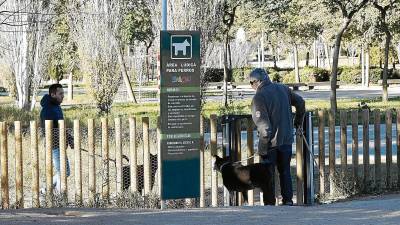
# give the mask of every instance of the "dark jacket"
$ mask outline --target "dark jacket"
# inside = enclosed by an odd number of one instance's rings
[[[53,149],[55,148],[59,148],[59,131],[58,120],[64,120],[63,113],[60,104],[53,98],[49,95],[45,94],[40,102],[42,109],[40,113],[41,125],[43,131],[44,131],[45,125],[45,120],[52,120],[53,122],[53,139],[52,137],[53,145]],[[66,139],[68,145],[72,148],[73,148],[73,140],[72,135],[70,135],[68,131]]]
[[[265,155],[269,149],[279,146],[292,144],[294,139],[293,136],[293,129],[292,106],[295,106],[296,112],[294,123],[296,127],[302,124],[305,112],[305,103],[301,96],[296,94],[286,86],[278,83],[272,83],[268,77],[260,84],[252,101],[252,116],[259,133],[259,138],[258,153],[261,155]]]

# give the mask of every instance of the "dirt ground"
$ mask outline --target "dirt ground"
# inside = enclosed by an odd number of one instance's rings
[[[61,208],[53,209],[38,209],[4,210],[0,211],[0,224],[14,225],[27,224],[111,224],[115,225],[120,224],[144,224],[148,225],[161,224],[176,225],[215,224],[222,225],[245,224],[322,224],[326,225],[333,224],[400,224],[400,194],[392,194],[380,196],[360,198],[356,200],[349,201],[330,204],[309,206],[257,206],[209,208],[200,209],[150,210],[116,209],[84,209],[80,208],[72,209]]]

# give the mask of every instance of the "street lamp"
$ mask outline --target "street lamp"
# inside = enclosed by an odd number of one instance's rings
[[[163,31],[167,30],[167,0],[162,0],[162,30],[165,30]]]

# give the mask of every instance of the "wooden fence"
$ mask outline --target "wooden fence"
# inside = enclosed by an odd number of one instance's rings
[[[388,110],[382,115],[378,109],[372,112],[355,110],[350,112],[340,110],[338,122],[335,115],[322,111],[314,112],[313,127],[319,132],[316,136],[317,141],[312,144],[318,163],[316,170],[316,192],[321,195],[333,193],[343,187],[340,183],[344,178],[351,178],[353,187],[361,186],[365,191],[368,187],[392,189],[400,187],[400,164],[392,155],[392,135],[393,118],[395,114],[392,110]],[[109,120],[105,118],[101,119],[101,135],[95,135],[95,120],[91,119],[87,120],[87,149],[81,149],[81,127],[79,119],[73,122],[74,149],[73,159],[69,159],[74,166],[73,176],[75,180],[67,182],[67,165],[66,125],[64,121],[58,121],[60,150],[61,196],[64,202],[71,202],[68,196],[73,196],[75,206],[92,206],[99,198],[106,203],[110,203],[110,196],[119,196],[125,191],[136,194],[138,190],[138,177],[140,168],[137,162],[139,147],[137,143],[138,118],[128,118],[129,124],[118,118],[113,121],[115,135],[114,158],[110,158]],[[16,121],[13,126],[0,122],[1,204],[2,208],[25,208],[25,203],[30,202],[29,207],[54,207],[53,182],[52,142],[53,142],[52,121],[45,121],[45,164],[40,164],[39,149],[40,134],[37,121],[30,121],[30,140],[29,145],[23,145],[24,136],[21,132],[21,122]],[[208,123],[202,123],[201,130],[200,162],[201,172],[199,207],[216,207],[222,204],[220,191],[222,187],[220,174],[212,170],[211,159],[214,154],[223,155],[218,140],[218,117],[212,114]],[[152,175],[153,171],[150,150],[149,118],[145,117],[140,119],[142,131],[143,172],[144,181],[143,188],[143,196],[151,193],[154,180],[159,180]],[[292,175],[297,181],[295,182],[298,204],[302,204],[304,176],[302,166],[303,145],[301,137],[296,136],[296,174]],[[242,127],[246,127],[247,139],[243,149],[239,146],[240,158],[244,159],[254,154],[254,124],[250,119],[244,119],[236,132],[241,133]],[[122,143],[127,137],[129,143],[127,155],[129,159],[130,177],[128,190],[124,190],[124,173]],[[385,121],[386,133],[385,172],[382,168],[380,129],[382,117]],[[40,201],[40,168],[45,166],[45,179],[46,189],[44,202]],[[370,160],[370,135],[369,128],[372,116],[374,120],[374,131],[373,164]],[[400,110],[398,110],[394,121],[397,126],[396,134],[397,144],[397,157],[400,153]],[[340,157],[336,157],[335,131],[338,123],[340,128]],[[249,205],[255,205],[260,198],[256,196],[255,191],[249,191]],[[9,162],[15,163],[15,180],[11,181],[9,177]],[[348,141],[347,128],[351,124],[352,135],[351,140],[351,154],[348,154]],[[15,144],[10,149],[8,137],[11,130],[15,139]],[[209,144],[204,139],[204,126],[209,127]],[[23,187],[28,178],[26,170],[30,172],[30,191]],[[10,199],[11,186],[9,182],[14,182],[15,199]],[[96,153],[96,141],[101,143],[101,155]],[[111,190],[110,177],[115,176],[115,187]],[[123,127],[129,127],[128,137],[123,136]],[[110,161],[115,168],[115,174],[110,174]],[[253,163],[259,161],[257,156],[255,160],[250,158],[247,163]],[[326,149],[325,137],[328,132],[328,149]],[[14,152],[14,158],[9,158],[9,150]],[[158,159],[158,170],[156,174],[159,175],[161,166]],[[363,136],[359,137],[358,132],[361,127]],[[83,153],[87,154],[87,159],[82,158]],[[359,147],[359,140],[362,140],[363,145]],[[101,169],[101,178],[97,175]],[[101,185],[98,185],[98,179],[101,179]],[[397,167],[392,167],[395,160]],[[159,122],[157,132],[159,137]],[[82,170],[88,170],[83,175]],[[157,151],[159,157],[159,143]],[[24,150],[30,154],[23,154]],[[155,192],[159,193],[158,186]]]

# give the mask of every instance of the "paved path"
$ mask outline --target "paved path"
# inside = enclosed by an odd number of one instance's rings
[[[98,225],[107,224],[117,225],[119,224],[152,225],[164,224],[173,225],[188,225],[205,224],[210,225],[214,224],[223,225],[246,224],[277,224],[281,225],[286,224],[319,224],[323,225],[336,224],[369,224],[373,225],[377,224],[381,225],[386,224],[400,224],[400,195],[388,195],[377,197],[332,204],[307,207],[302,207],[296,206],[292,207],[282,206],[276,207],[268,206],[214,208],[179,210],[142,210],[120,209],[34,209],[12,210],[0,210],[0,224],[14,225],[27,224],[94,224]]]

